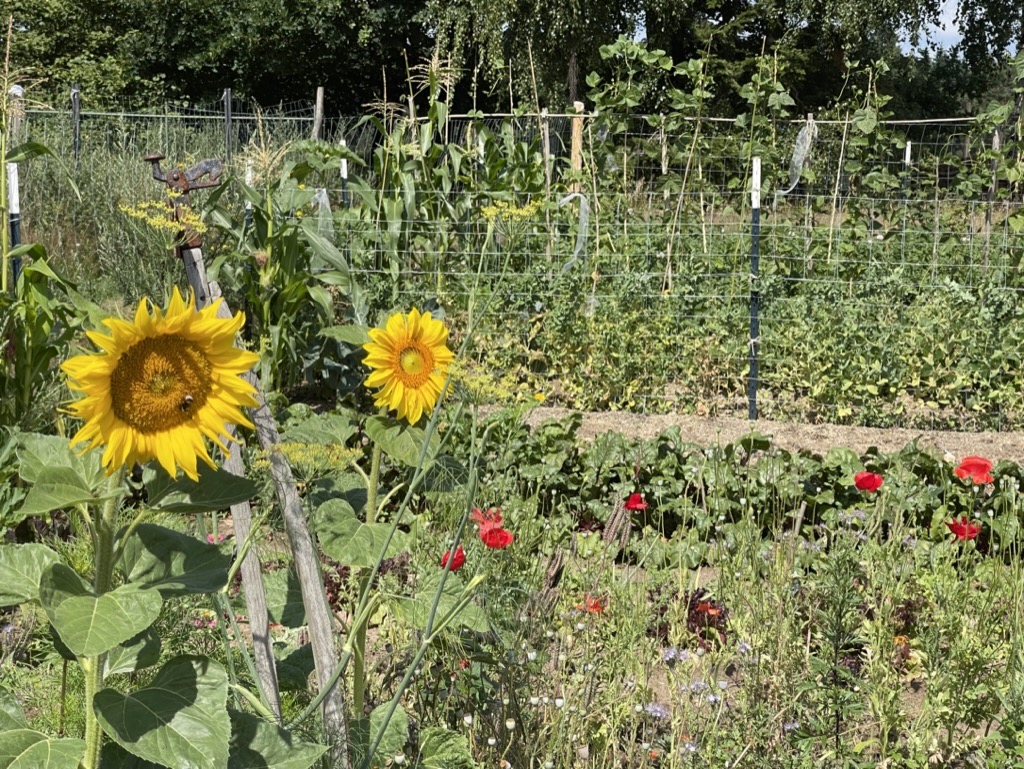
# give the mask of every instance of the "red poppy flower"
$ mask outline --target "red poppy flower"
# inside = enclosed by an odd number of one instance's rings
[[[721,614],[722,609],[719,607],[714,605],[714,602],[710,601],[706,602],[699,602],[696,608],[696,612],[704,613],[710,616],[716,616]]]
[[[642,511],[646,510],[649,504],[645,501],[640,493],[631,493],[624,504],[625,510],[633,512]]]
[[[454,551],[449,551],[444,554],[439,565],[443,568],[447,567],[450,555],[452,562],[450,571],[454,572],[459,570],[464,565],[466,558],[465,553],[463,548],[460,544]]]
[[[975,456],[966,456],[954,472],[961,480],[968,480],[977,485],[982,485],[994,482],[991,473],[993,466],[992,462],[983,457]]]
[[[591,613],[602,614],[607,607],[608,600],[607,597],[597,596],[593,596],[588,593],[584,595],[584,599],[582,603],[577,605],[577,609]]]
[[[501,528],[503,524],[503,519],[500,508],[492,507],[485,512],[478,508],[474,508],[469,519],[478,525],[481,536],[485,530],[493,528]]]
[[[963,516],[960,521],[953,520],[945,524],[958,540],[970,540],[976,538],[981,530],[981,524],[976,522],[968,521],[967,517]]]
[[[503,549],[512,544],[514,537],[512,533],[498,525],[487,526],[482,524],[479,534],[480,538],[486,547],[493,549]]]
[[[854,477],[854,484],[858,490],[870,493],[876,492],[883,484],[883,477],[879,474],[866,471],[858,472]]]

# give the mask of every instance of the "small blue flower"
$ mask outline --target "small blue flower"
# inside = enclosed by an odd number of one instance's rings
[[[659,703],[650,703],[644,706],[644,711],[651,717],[659,720],[663,720],[668,718],[670,714],[668,707],[666,705]]]

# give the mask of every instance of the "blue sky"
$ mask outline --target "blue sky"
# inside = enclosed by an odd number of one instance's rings
[[[957,7],[957,0],[945,0],[942,7],[939,23],[935,25],[929,25],[928,33],[932,41],[940,46],[947,49],[959,42],[962,36],[954,20]],[[908,42],[904,41],[902,47],[905,52],[909,52],[910,47]]]

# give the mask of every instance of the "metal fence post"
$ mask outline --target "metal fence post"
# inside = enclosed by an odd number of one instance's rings
[[[81,107],[80,90],[77,84],[72,84],[70,97],[71,103],[71,115],[73,135],[73,156],[77,167],[80,156],[81,142]]]
[[[759,251],[760,217],[761,167],[761,157],[753,157],[751,203],[752,207],[751,226],[751,247],[749,351],[748,400],[748,419],[757,420],[758,351],[759,347]]]
[[[232,145],[232,93],[231,88],[226,88],[223,95],[224,109],[225,150],[225,162],[229,162],[231,157]]]
[[[20,219],[19,165],[15,162],[8,162],[6,168],[8,195],[7,199],[8,207],[10,240],[9,244],[12,249],[20,245]],[[9,126],[11,143],[16,145],[20,142],[21,134],[21,120],[24,113],[24,90],[21,86],[16,84],[9,89],[10,101],[10,112],[11,118]],[[16,294],[18,281],[21,271],[22,258],[17,256],[12,259],[12,269],[13,289]]]
[[[343,206],[348,206],[348,161],[347,157],[342,156],[340,163],[341,191],[341,202]],[[340,145],[343,150],[347,149],[347,142],[344,138],[340,140]]]

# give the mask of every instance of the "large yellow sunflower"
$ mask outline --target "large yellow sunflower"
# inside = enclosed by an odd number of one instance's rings
[[[441,393],[448,367],[455,357],[446,345],[448,331],[442,322],[414,308],[407,314],[397,313],[389,317],[384,328],[369,329],[371,341],[363,346],[367,353],[364,363],[372,370],[364,383],[370,388],[381,388],[377,394],[375,403],[395,410],[399,418],[405,418],[412,424],[418,422],[423,413],[432,411]]]
[[[140,302],[133,322],[112,318],[103,321],[111,333],[86,332],[102,353],[72,357],[61,365],[72,389],[85,395],[70,405],[70,412],[86,421],[71,442],[90,442],[86,450],[105,445],[102,461],[108,474],[125,465],[157,459],[172,477],[180,466],[191,479],[198,480],[197,457],[215,468],[203,438],[208,438],[225,450],[226,422],[252,427],[239,406],[257,406],[252,386],[238,376],[252,368],[259,356],[233,347],[236,335],[245,320],[241,312],[228,319],[216,317],[220,300],[197,312],[192,295],[186,303],[176,288],[166,310],[150,306],[146,298]]]

